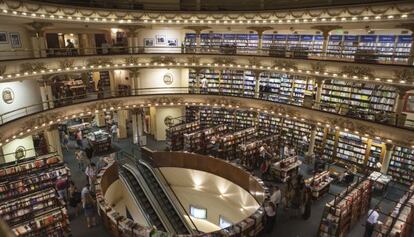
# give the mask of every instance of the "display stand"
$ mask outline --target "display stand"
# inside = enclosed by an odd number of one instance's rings
[[[310,178],[305,180],[305,184],[309,185],[312,192],[312,198],[316,200],[323,196],[324,194],[329,192],[330,185],[333,180],[334,179],[330,177],[330,175],[329,171],[324,171],[318,174],[317,174]]]
[[[388,185],[391,180],[391,177],[383,174],[379,172],[375,171],[373,172],[372,172],[368,178],[372,181],[375,189],[380,191],[381,193],[385,191],[387,189]]]
[[[291,156],[275,163],[271,166],[270,170],[272,177],[274,177],[279,180],[283,182],[285,182],[290,178],[292,178],[298,174],[299,167],[302,163],[298,158],[297,156]]]
[[[87,138],[89,142],[92,146],[93,150],[97,153],[102,153],[110,150],[112,146],[111,145],[111,138],[109,134],[103,130],[98,130],[93,132],[92,132],[87,135]]]

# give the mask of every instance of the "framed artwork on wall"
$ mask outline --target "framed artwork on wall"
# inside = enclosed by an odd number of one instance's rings
[[[21,48],[22,46],[20,36],[20,34],[16,32],[10,32],[9,35],[12,49],[13,48]]]
[[[175,38],[170,38],[172,39],[167,39],[167,42],[168,46],[172,47],[176,47],[177,45],[177,39]]]
[[[7,32],[0,32],[0,44],[4,44],[8,43],[8,41]]]
[[[144,46],[146,47],[150,47],[154,46],[154,39],[152,38],[144,38]]]
[[[166,36],[164,35],[156,35],[156,45],[166,45],[167,41],[166,43]]]

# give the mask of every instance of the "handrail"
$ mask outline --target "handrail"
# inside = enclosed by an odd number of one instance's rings
[[[192,87],[156,87],[154,88],[144,88],[129,90],[102,90],[94,92],[87,92],[83,94],[73,96],[59,99],[51,100],[40,103],[27,106],[0,114],[0,125],[2,125],[12,121],[18,118],[34,114],[54,108],[60,107],[79,102],[88,102],[102,99],[127,97],[133,95],[150,95],[175,94],[194,94],[217,95],[238,97],[256,99],[267,101],[271,101],[277,104],[286,104],[298,107],[302,107],[301,102],[294,98],[285,99],[277,101],[272,100],[269,96],[278,96],[278,93],[264,92],[255,92],[250,96],[244,94],[241,88],[238,93],[227,93],[222,90],[222,88],[217,92],[201,92],[198,88]],[[414,130],[414,120],[408,119],[405,120],[408,126],[402,125],[397,123],[397,120],[390,120],[395,113],[393,112],[386,112],[381,115],[378,111],[367,108],[367,114],[374,114],[383,116],[387,119],[382,121],[368,117],[360,111],[356,110],[350,110],[357,113],[352,114],[344,113],[340,110],[337,112],[328,111],[321,109],[321,106],[330,104],[320,102],[318,103],[312,100],[313,105],[312,108],[306,108],[333,114],[337,114],[351,118],[356,119],[373,122],[385,125]],[[42,106],[47,105],[45,109]]]
[[[25,60],[40,58],[50,58],[73,57],[133,54],[175,53],[188,54],[218,54],[222,55],[257,56],[268,56],[278,58],[287,58],[310,59],[325,60],[343,62],[352,62],[372,64],[380,64],[409,65],[410,59],[414,58],[414,52],[378,52],[375,47],[365,47],[359,51],[357,50],[353,53],[344,53],[344,49],[338,50],[341,52],[324,51],[321,49],[315,49],[297,45],[271,46],[262,48],[247,46],[235,46],[224,44],[220,46],[198,46],[186,45],[184,44],[180,46],[136,46],[132,47],[128,46],[89,47],[67,48],[55,48],[33,49],[28,48],[18,49],[6,49],[0,50],[0,58],[11,55],[9,53],[30,53],[32,56],[20,58],[17,54],[20,60]],[[393,49],[394,47],[383,46],[379,47]],[[1,61],[16,60],[14,59],[2,59]],[[367,51],[366,48],[372,48]],[[388,58],[392,60],[383,59]]]
[[[177,201],[184,212],[189,218],[188,218],[192,224],[194,229],[198,232],[199,232],[198,228],[190,217],[190,216],[186,209],[181,202],[175,192],[172,188],[168,186],[168,190],[169,191],[174,195],[174,199]],[[157,181],[170,200],[168,201],[173,202],[168,192],[167,191],[167,187],[161,184],[152,167],[148,165],[145,161],[141,160],[137,161],[139,162],[146,166],[156,178]],[[164,182],[166,182],[166,179],[163,173],[158,169],[156,170],[160,172],[158,172],[161,176]],[[183,220],[181,214],[180,217],[180,218],[184,223],[188,223],[184,220]],[[174,204],[173,207],[175,208]]]

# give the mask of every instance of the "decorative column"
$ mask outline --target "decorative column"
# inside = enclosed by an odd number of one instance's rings
[[[190,26],[183,28],[185,29],[194,31],[196,34],[196,52],[200,52],[201,42],[201,32],[204,30],[211,29],[210,27],[206,26]]]
[[[256,31],[258,35],[258,49],[261,51],[263,48],[263,33],[266,31],[274,29],[271,27],[248,27],[247,29],[254,31]]]
[[[86,33],[80,33],[82,34],[78,34],[79,42],[79,51],[80,55],[84,55],[88,54],[87,48],[89,47],[88,37]]]
[[[255,91],[254,98],[260,98],[260,73],[263,71],[258,70],[254,70],[253,72],[255,76]],[[267,99],[267,96],[266,97]]]
[[[404,105],[405,97],[406,94],[410,89],[406,87],[397,87],[398,98],[397,101],[395,108],[396,118],[396,125],[399,126],[404,126],[406,118],[406,114],[403,113],[403,109]]]
[[[318,77],[316,77],[316,79],[317,91],[315,97],[314,105],[314,109],[320,109],[320,105],[322,92],[322,88],[324,83],[324,78]]]
[[[139,51],[138,30],[145,28],[145,26],[139,25],[132,25],[130,26],[119,26],[119,28],[124,28],[127,33],[128,52],[129,54],[138,53]]]
[[[42,100],[42,105],[44,110],[50,109],[54,108],[54,104],[52,90],[51,85],[46,78],[42,78],[44,79],[38,80],[38,81],[40,92]]]
[[[118,88],[118,84],[114,74],[114,70],[110,70],[109,73],[110,85],[110,89],[111,95],[112,97],[116,97],[117,96]]]
[[[119,110],[117,111],[118,117],[118,131],[119,129],[118,137],[119,139],[123,139],[127,138],[127,124],[128,114],[128,110]]]
[[[44,37],[44,32],[45,28],[52,25],[52,23],[42,22],[38,22],[34,21],[36,22],[28,23],[27,25],[32,33],[32,37],[31,38],[33,53],[33,57],[38,58],[43,57],[47,57],[47,46],[46,41]]]
[[[139,90],[137,79],[138,81],[139,73],[139,69],[135,68],[130,68],[129,71],[129,76],[131,92],[130,94],[133,95],[138,95],[139,93],[138,88]]]
[[[104,127],[106,126],[105,121],[105,113],[103,112],[98,112],[96,113],[95,114],[95,120],[97,127]]]
[[[51,127],[46,130],[44,132],[47,143],[49,145],[48,150],[49,148],[49,152],[57,152],[61,160],[63,160],[63,154],[61,144],[59,131],[57,125],[52,125]]]
[[[333,30],[338,29],[342,29],[342,26],[336,25],[315,25],[317,26],[313,26],[310,28],[315,29],[321,31],[324,38],[322,53],[322,56],[326,57],[327,53],[327,48],[329,40],[329,33]]]
[[[384,158],[382,164],[380,173],[387,174],[388,169],[391,159],[394,147],[394,144],[387,143],[386,146],[386,150]]]
[[[307,150],[307,155],[313,155],[314,153],[315,141],[317,132],[317,128],[316,125],[312,125],[311,130],[309,143],[308,152]]]
[[[132,127],[133,137],[133,144],[138,144],[140,140],[140,139],[143,135],[143,116],[142,112],[144,112],[140,109],[135,109],[137,110],[131,110]],[[145,144],[140,144],[143,145]]]

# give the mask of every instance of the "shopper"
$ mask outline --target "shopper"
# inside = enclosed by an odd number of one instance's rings
[[[66,151],[69,151],[68,145],[69,143],[69,137],[67,133],[63,131],[62,134],[62,147],[66,149]]]
[[[92,158],[93,156],[94,150],[91,144],[89,144],[85,149],[85,153],[87,158],[88,158],[89,163],[92,162]]]
[[[276,211],[281,201],[282,196],[281,195],[281,191],[279,187],[279,186],[275,185],[277,186],[274,186],[272,194],[270,198],[270,201],[274,203],[276,208]]]
[[[95,205],[95,201],[92,197],[91,193],[89,192],[87,192],[83,195],[82,200],[82,204],[87,223],[88,228],[92,228],[91,227],[96,225],[95,209],[96,209]]]
[[[90,190],[93,191],[94,189],[94,183],[96,179],[97,171],[97,169],[95,163],[91,162],[87,167],[86,166],[85,173],[87,177],[88,182],[90,185]]]
[[[76,143],[78,147],[78,148],[82,149],[83,147],[83,137],[81,129],[79,129],[75,135]]]
[[[69,205],[73,208],[75,209],[75,216],[78,216],[80,212],[81,205],[81,194],[77,189],[73,181],[70,180],[69,182],[69,186],[68,190],[69,194]]]
[[[110,129],[112,136],[112,140],[113,142],[119,140],[116,138],[118,138],[117,136],[118,132],[118,128],[115,122],[112,122],[111,128]]]
[[[78,148],[77,148],[75,152],[75,159],[77,160],[78,164],[78,166],[79,170],[83,171],[85,167],[86,158],[85,158],[86,156],[84,151]]]
[[[265,205],[266,221],[266,225],[265,227],[266,233],[271,233],[273,229],[275,223],[276,213],[276,208],[273,202],[266,202]]]
[[[59,174],[59,175],[56,180],[55,185],[55,187],[57,191],[60,198],[64,200],[65,203],[68,199],[67,198],[67,180],[64,178]]]
[[[371,209],[368,211],[368,215],[366,223],[364,237],[371,237],[374,231],[375,225],[377,224],[379,216],[379,208],[377,207],[373,209]]]
[[[302,217],[304,220],[308,220],[310,218],[311,214],[312,195],[312,192],[309,186],[305,188],[304,201],[304,208],[303,212]]]

